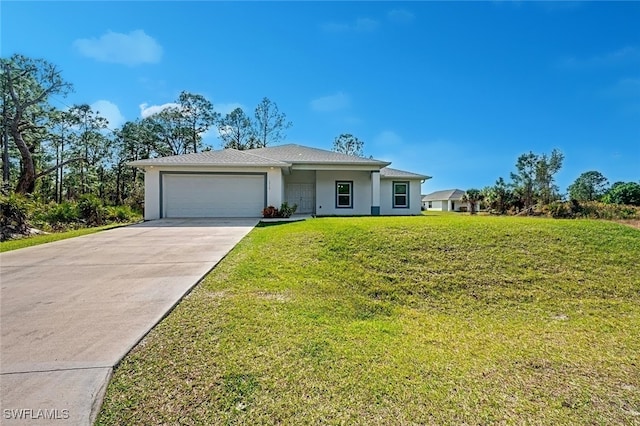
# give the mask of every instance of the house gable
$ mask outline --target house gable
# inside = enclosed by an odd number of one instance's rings
[[[446,190],[438,191],[422,196],[422,207],[428,210],[449,211],[458,211],[466,205],[461,201],[465,193],[465,191],[457,189]]]

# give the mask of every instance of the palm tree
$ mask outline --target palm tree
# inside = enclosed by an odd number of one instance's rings
[[[462,197],[461,201],[469,204],[470,212],[472,215],[476,213],[476,205],[481,201],[483,197],[481,191],[477,189],[468,189]]]

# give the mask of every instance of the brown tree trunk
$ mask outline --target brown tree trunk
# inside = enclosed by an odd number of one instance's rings
[[[36,176],[34,162],[30,151],[22,136],[22,135],[18,128],[18,123],[14,122],[11,126],[11,133],[16,146],[21,154],[22,160],[21,173],[15,192],[19,194],[29,194],[33,192],[35,188],[35,184]]]
[[[58,203],[62,203],[63,199],[63,191],[64,171],[63,165],[60,165],[59,170],[59,192]],[[62,161],[64,158],[64,133],[61,141],[60,152],[60,160]]]

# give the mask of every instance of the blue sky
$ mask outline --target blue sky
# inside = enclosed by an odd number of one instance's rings
[[[330,150],[335,136],[350,132],[365,142],[365,155],[393,162],[392,167],[434,176],[423,185],[423,193],[450,188],[479,188],[493,184],[499,176],[508,178],[520,153],[550,153],[555,147],[565,154],[565,163],[556,180],[562,191],[584,171],[597,170],[613,181],[640,181],[640,2],[233,2],[79,2],[2,1],[0,50],[4,58],[14,53],[45,59],[61,67],[65,79],[74,84],[75,92],[61,101],[65,104],[90,103],[110,119],[113,128],[173,101],[184,90],[205,95],[222,114],[240,105],[250,115],[259,101],[267,95],[294,124],[287,132],[287,141]],[[221,144],[212,131],[205,141],[218,150]]]

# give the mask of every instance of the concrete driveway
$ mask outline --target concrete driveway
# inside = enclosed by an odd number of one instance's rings
[[[0,304],[0,424],[57,424],[88,425],[93,421],[100,407],[103,394],[114,367],[167,312],[257,224],[258,219],[163,219],[24,249],[0,254],[1,279]]]

